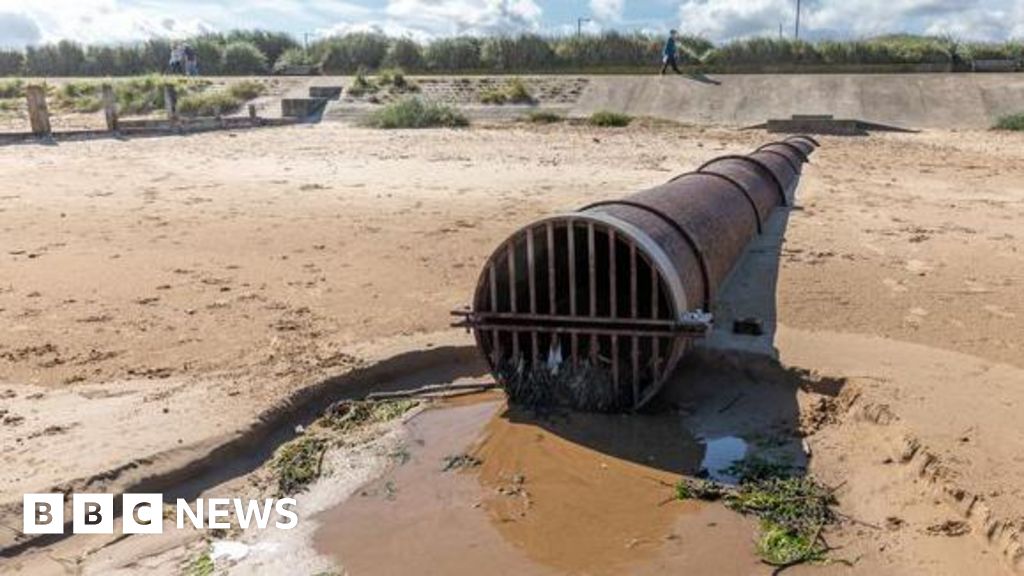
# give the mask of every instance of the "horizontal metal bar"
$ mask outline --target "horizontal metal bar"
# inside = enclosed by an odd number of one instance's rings
[[[483,323],[473,323],[466,321],[452,324],[453,327],[462,328],[470,328],[478,330],[498,330],[518,333],[529,332],[535,332],[595,336],[613,336],[668,337],[688,339],[703,338],[704,332],[680,332],[668,334],[662,331],[646,330],[615,329],[592,327],[543,326]]]
[[[472,326],[487,323],[503,326],[507,323],[540,327],[552,324],[562,324],[588,326],[603,328],[612,327],[618,329],[640,328],[650,331],[657,331],[662,335],[678,332],[703,332],[710,329],[711,321],[703,319],[665,320],[638,318],[579,317],[575,316],[511,313],[473,312],[465,310],[451,311],[451,315],[465,317],[465,322]]]

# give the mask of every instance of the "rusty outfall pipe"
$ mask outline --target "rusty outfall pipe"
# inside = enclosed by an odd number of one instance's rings
[[[480,276],[470,310],[456,312],[466,318],[455,325],[470,328],[495,377],[509,391],[521,391],[528,380],[536,398],[545,394],[535,388],[559,386],[589,408],[605,410],[641,407],[657,393],[691,343],[710,329],[712,304],[719,289],[753,237],[759,234],[776,206],[790,206],[802,167],[819,143],[811,137],[797,136],[765,145],[747,156],[721,156],[664,184],[622,199],[597,202],[577,211],[540,220],[515,232],[490,256]],[[587,387],[605,387],[606,393],[597,396]]]

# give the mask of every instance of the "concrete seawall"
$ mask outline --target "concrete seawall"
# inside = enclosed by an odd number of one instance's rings
[[[988,129],[1001,115],[1024,112],[1024,74],[889,74],[881,75],[724,75],[705,78],[670,76],[594,76],[573,109],[573,115],[587,115],[600,109],[700,124],[753,125],[774,118],[787,118],[795,114],[827,114],[908,128]]]

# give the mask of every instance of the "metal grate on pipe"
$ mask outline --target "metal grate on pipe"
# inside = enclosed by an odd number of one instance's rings
[[[729,156],[708,161],[697,171],[624,199],[593,204],[574,213],[547,218],[518,230],[497,248],[483,267],[471,308],[454,312],[463,319],[453,325],[470,329],[496,378],[516,402],[569,404],[577,408],[608,411],[640,408],[657,393],[694,340],[705,335],[713,323],[709,311],[718,288],[775,207],[789,205],[803,166],[818,143],[809,138],[797,137],[765,145],[749,156]]]

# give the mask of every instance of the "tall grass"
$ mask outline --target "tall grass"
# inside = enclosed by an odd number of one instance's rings
[[[0,99],[15,98],[24,97],[24,84],[22,80],[18,79],[0,81]]]
[[[318,66],[328,73],[352,74],[363,68],[368,73],[386,67],[400,67],[409,72],[455,73],[603,72],[634,72],[658,66],[665,37],[657,34],[608,32],[594,35],[542,36],[535,34],[445,37],[426,42],[387,36],[378,32],[355,32],[323,38],[312,43],[307,51],[286,35],[261,31],[238,31],[226,33],[203,34],[187,40],[197,52],[202,75],[259,73],[298,64]],[[850,40],[809,42],[771,37],[749,38],[717,45],[702,37],[682,35],[678,41],[685,63],[706,66],[709,71],[754,70],[810,65],[822,70],[840,70],[844,67],[873,65],[966,65],[975,59],[1024,59],[1021,42],[989,43],[965,42],[938,36],[891,35]],[[69,41],[28,47],[24,50],[0,49],[0,76],[126,76],[165,71],[173,43],[167,39],[153,39],[138,44],[85,46]]]
[[[588,120],[589,125],[600,127],[626,127],[632,123],[633,118],[629,115],[607,111],[599,111],[591,115]]]
[[[1016,131],[1024,131],[1024,113],[1020,113],[1016,114],[1000,117],[994,127],[994,128],[999,130]]]
[[[428,102],[418,97],[409,97],[390,104],[374,112],[366,122],[368,126],[385,129],[416,128],[446,127],[453,128],[468,126],[469,122],[458,110],[450,106],[432,102]]]

